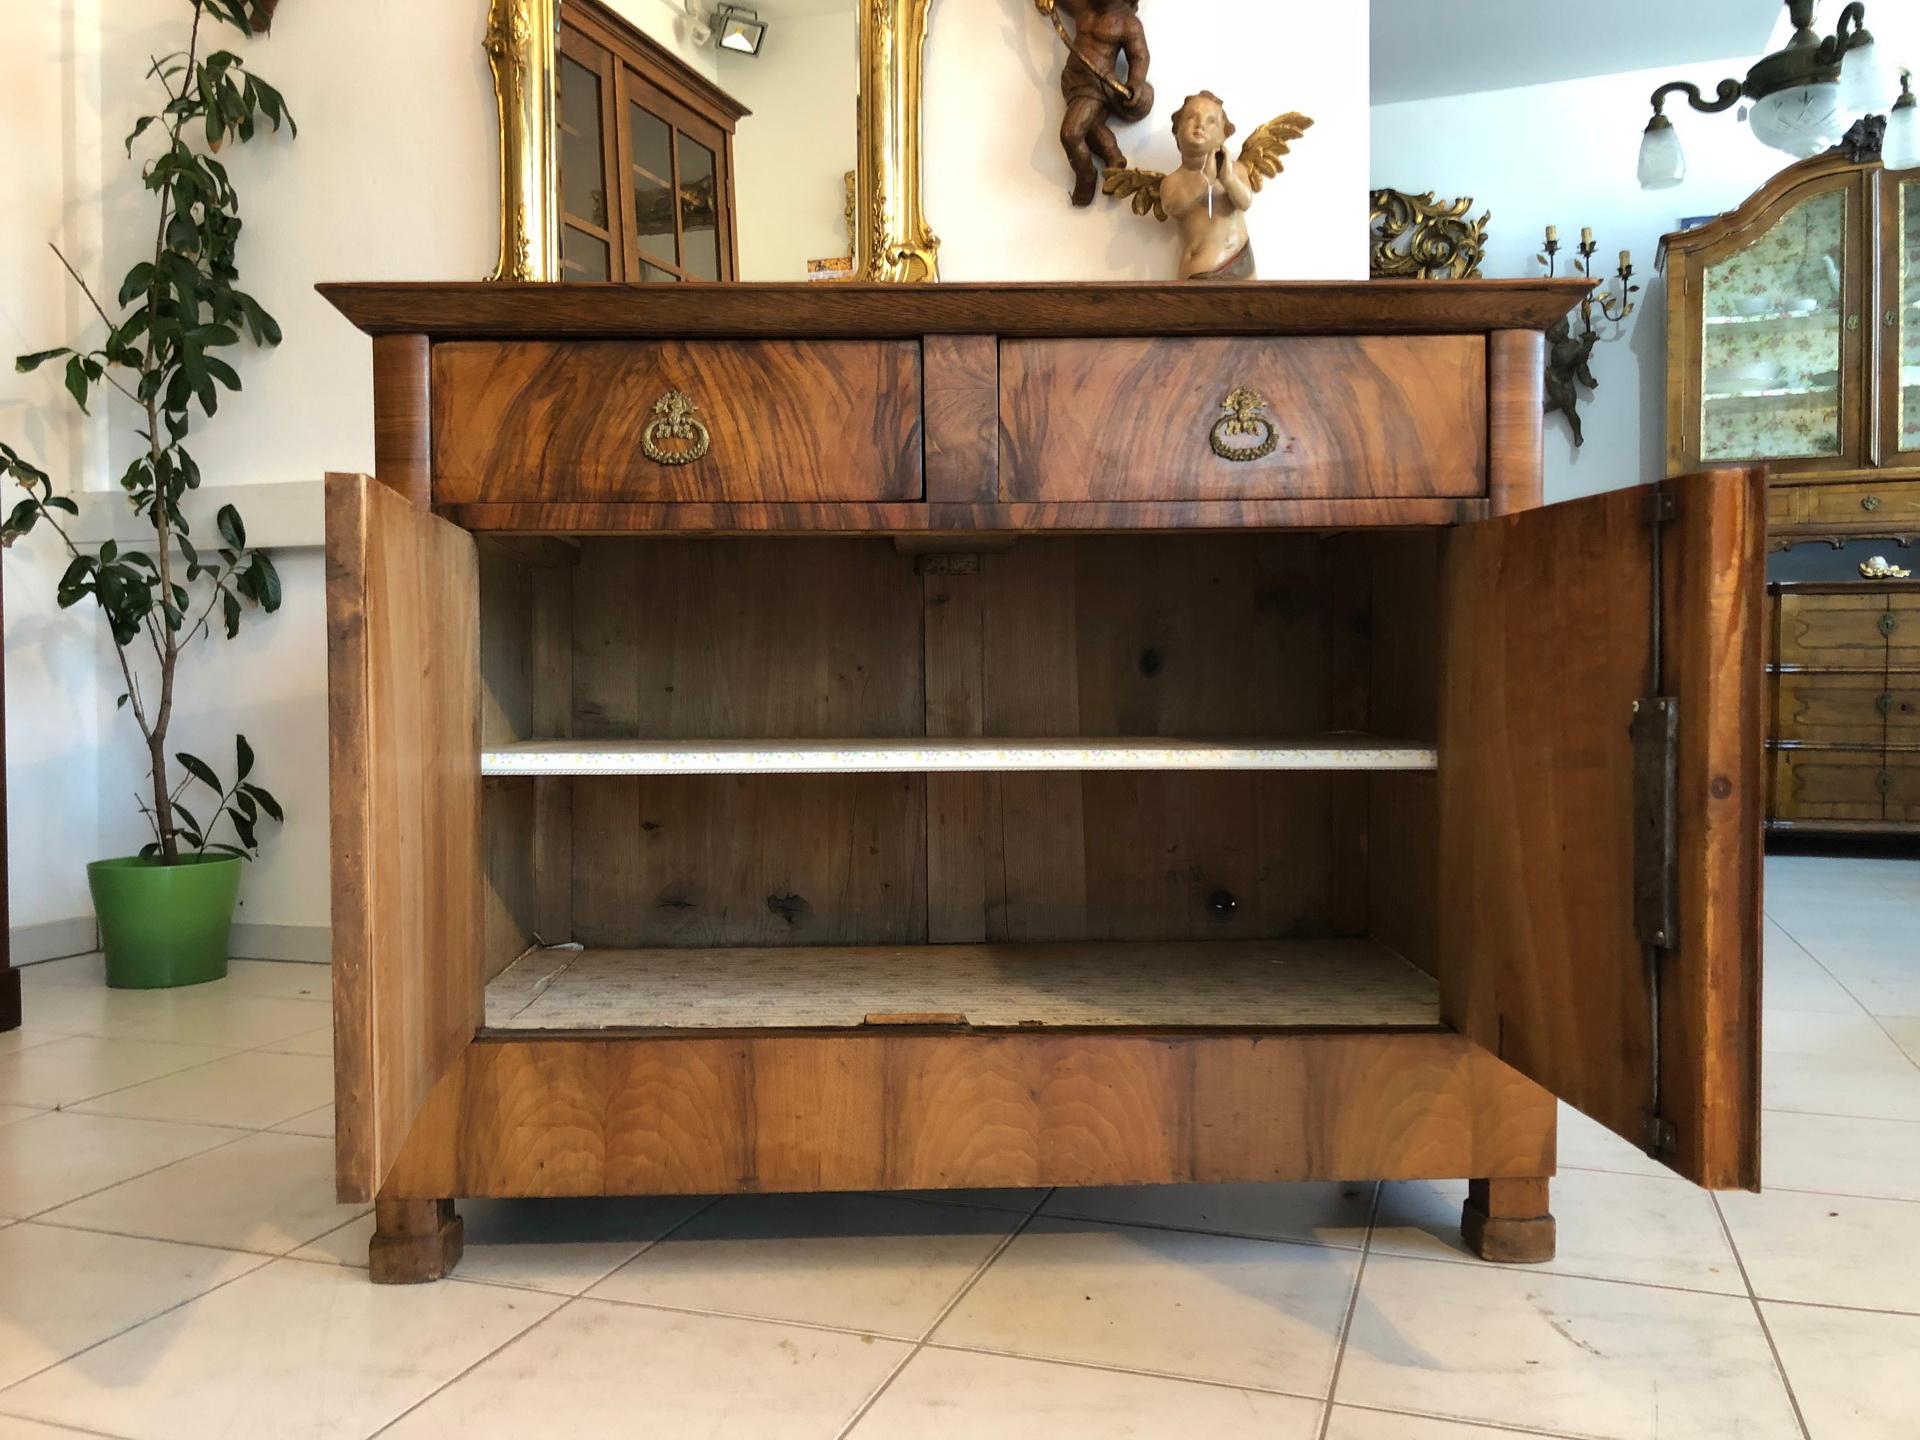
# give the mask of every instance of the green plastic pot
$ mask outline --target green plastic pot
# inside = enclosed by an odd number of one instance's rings
[[[227,972],[231,928],[243,861],[233,856],[184,857],[171,867],[153,859],[134,857],[96,861],[88,865],[89,884],[102,936],[107,982],[111,988],[150,989],[195,985],[223,978]]]

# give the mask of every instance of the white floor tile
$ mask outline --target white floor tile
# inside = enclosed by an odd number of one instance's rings
[[[911,1199],[931,1203],[977,1206],[1011,1211],[1021,1214],[1031,1214],[1047,1196],[1048,1192],[1045,1188],[963,1188],[965,1189],[920,1190],[915,1189],[873,1192],[901,1199]]]
[[[340,1226],[365,1207],[337,1204],[334,1199],[333,1147],[329,1140],[261,1131],[204,1154],[195,1155],[49,1212],[44,1218],[51,1223],[281,1255]]]
[[[1218,1386],[1019,1358],[928,1348],[915,1356],[851,1433],[854,1440],[1163,1440],[1179,1436],[1205,1436],[1209,1440],[1317,1440],[1321,1403]]]
[[[1042,1217],[1014,1241],[934,1333],[941,1343],[1252,1386],[1317,1398],[1326,1391],[1359,1256],[1352,1250],[1127,1227],[1114,1227]]]
[[[1335,1406],[1324,1440],[1531,1440],[1540,1432],[1522,1431],[1506,1427],[1495,1428],[1471,1423],[1412,1417],[1408,1415]]]
[[[295,1116],[270,1127],[277,1132],[292,1133],[332,1139],[335,1132],[335,1107],[331,1103]],[[331,1070],[329,1069],[329,1082],[331,1085]]]
[[[79,1431],[67,1427],[50,1425],[10,1416],[0,1415],[0,1440],[85,1440],[89,1436],[98,1436],[104,1432]]]
[[[1920,1064],[1920,1016],[1884,1016],[1880,1020],[1893,1040],[1910,1059]]]
[[[1374,1255],[1368,1262],[1340,1375],[1338,1400],[1357,1405],[1613,1440],[1796,1440],[1799,1431],[1761,1328],[1749,1300],[1538,1273],[1532,1268],[1475,1267]]]
[[[1560,1169],[1596,1170],[1658,1178],[1679,1179],[1674,1171],[1648,1155],[1638,1147],[1563,1102],[1559,1107],[1558,1162]]]
[[[21,1120],[0,1129],[0,1216],[26,1217],[189,1156],[234,1141],[237,1132],[209,1127],[76,1114],[55,1111]]]
[[[1920,1122],[1920,1069],[1896,1048],[1892,1056],[1870,1053],[1832,1055],[1768,1054],[1763,1067],[1762,1103],[1767,1110]],[[1876,1029],[1878,1040],[1887,1041]]]
[[[48,1026],[36,1023],[30,1026],[23,1026],[0,1032],[0,1056],[4,1056],[32,1046],[48,1043],[69,1033],[55,1030]]]
[[[980,1207],[946,1206],[869,1195],[733,1196],[721,1201],[594,1288],[593,1296],[831,1326],[908,1339],[919,1338],[1019,1222],[1018,1215]]]
[[[281,1259],[26,1382],[0,1397],[0,1406],[16,1414],[96,1428],[137,1440],[205,1440],[209,1437],[299,1436],[303,1440],[362,1440],[563,1303],[558,1297],[455,1281],[415,1286],[373,1286],[357,1271]],[[546,1434],[582,1433],[547,1427]]]
[[[1804,1011],[1772,1006],[1763,1011],[1763,1050],[1768,1057],[1787,1055],[1817,1057],[1849,1056],[1877,1060],[1902,1058],[1902,1052],[1881,1023],[1858,1008],[1851,1015]]]
[[[288,1258],[357,1268],[365,1272],[369,1267],[369,1244],[375,1228],[375,1215],[369,1210],[339,1226],[288,1252]],[[461,1267],[467,1263],[463,1256]]]
[[[0,1127],[45,1112],[45,1108],[11,1104],[0,1104]]]
[[[321,964],[235,959],[229,961],[229,972],[225,984],[234,994],[274,998],[330,1001],[332,993],[332,974],[330,966]]]
[[[91,1036],[70,1036],[0,1056],[0,1101],[42,1108],[72,1107],[105,1094],[205,1064],[236,1052],[224,1048]]]
[[[1789,935],[1771,920],[1765,928],[1763,968],[1763,1013],[1775,1009],[1859,1016],[1864,1010],[1845,988]]]
[[[261,1129],[322,1107],[335,1092],[332,1062],[318,1057],[251,1051],[227,1055],[185,1071],[103,1095],[78,1107],[87,1112]],[[45,1053],[31,1050],[27,1058]]]
[[[1364,1243],[1375,1185],[1368,1183],[1310,1183],[1306,1184],[1178,1185],[1060,1189],[1041,1207],[1044,1214],[1274,1239],[1296,1240],[1357,1247]]]
[[[317,1001],[266,998],[236,994],[225,988],[225,981],[170,990],[111,990],[103,987],[52,984],[27,988],[22,995],[27,1029],[37,1025],[71,1034],[89,1034],[250,1049],[302,1035],[330,1023],[330,1007]]]
[[[1764,1305],[1766,1319],[1813,1440],[1913,1440],[1920,1427],[1920,1316],[1893,1316],[1775,1304]]]
[[[1552,1183],[1550,1204],[1557,1221],[1558,1252],[1554,1260],[1529,1270],[1744,1295],[1746,1291],[1709,1194],[1684,1181],[1590,1171],[1563,1171]],[[1385,1186],[1373,1243],[1375,1253],[1474,1260],[1461,1239],[1460,1216],[1467,1189],[1466,1182],[1398,1182]]]
[[[272,1052],[310,1055],[331,1058],[333,1033],[331,1021],[321,1026],[281,1040],[276,1040],[259,1048]]]
[[[909,1347],[867,1337],[711,1316],[658,1311],[588,1300],[574,1302],[437,1394],[383,1434],[382,1440],[526,1440],[533,1436],[616,1437],[750,1437],[754,1440],[829,1440],[902,1359]]]
[[[1920,1201],[1920,1124],[1902,1121],[1834,1117],[1769,1111],[1762,1116],[1762,1181],[1767,1187]]]
[[[0,1229],[0,1387],[5,1387],[264,1263],[260,1258],[212,1249],[59,1229],[27,1222]]]
[[[1734,1191],[1717,1197],[1755,1293],[1763,1298],[1920,1313],[1920,1202],[1838,1197],[1774,1190],[1758,1195]]]
[[[46,984],[65,984],[105,986],[104,955],[98,952],[88,954],[69,956],[19,967],[23,986],[36,986]]]

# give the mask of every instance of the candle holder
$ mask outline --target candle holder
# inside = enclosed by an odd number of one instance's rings
[[[1610,288],[1591,288],[1595,279],[1593,263],[1598,247],[1592,227],[1583,227],[1571,270],[1591,283],[1577,310],[1581,329],[1575,334],[1572,313],[1547,331],[1546,386],[1545,412],[1565,415],[1576,447],[1584,445],[1584,426],[1578,411],[1582,389],[1597,391],[1598,383],[1590,368],[1593,351],[1603,339],[1615,339],[1624,334],[1624,322],[1635,313],[1641,287],[1633,282],[1635,271],[1630,250],[1619,251],[1619,263]],[[1547,226],[1540,262],[1549,278],[1557,277],[1561,245],[1557,226]],[[1609,326],[1609,333],[1602,334],[1600,325]]]

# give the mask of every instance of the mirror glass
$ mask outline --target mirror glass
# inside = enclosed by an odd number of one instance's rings
[[[856,160],[857,23],[854,0],[764,0],[750,13],[740,6],[727,26],[716,23],[717,9],[701,0],[697,19],[663,0],[571,0],[562,8],[556,102],[561,279],[673,283],[727,280],[784,281],[844,278],[851,274],[851,176]],[[758,36],[759,50],[736,49]]]

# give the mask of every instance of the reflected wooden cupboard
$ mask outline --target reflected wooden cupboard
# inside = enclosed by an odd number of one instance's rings
[[[733,133],[747,111],[715,84],[596,0],[571,0],[560,11],[557,111],[562,280],[667,283],[733,280],[737,271],[734,189]]]
[[[1664,241],[1669,290],[1668,469],[1675,474],[1718,462],[1764,463],[1771,473],[1768,504],[1771,546],[1884,538],[1895,556],[1920,537],[1920,172],[1893,172],[1834,153],[1792,165],[1729,215]],[[1898,735],[1900,667],[1888,665],[1883,624],[1902,625],[1909,587],[1865,582],[1776,585],[1769,621],[1768,824],[1775,831],[1920,834],[1920,809],[1907,802],[1916,758]]]
[[[1737,468],[1541,507],[1543,332],[1576,298],[1571,281],[1209,286],[334,286],[326,295],[374,340],[378,475],[327,481],[339,1194],[375,1204],[374,1280],[432,1279],[459,1256],[458,1198],[1403,1178],[1465,1178],[1467,1243],[1494,1261],[1550,1257],[1557,1101],[1564,1099],[1703,1186],[1757,1186],[1763,480]]]

